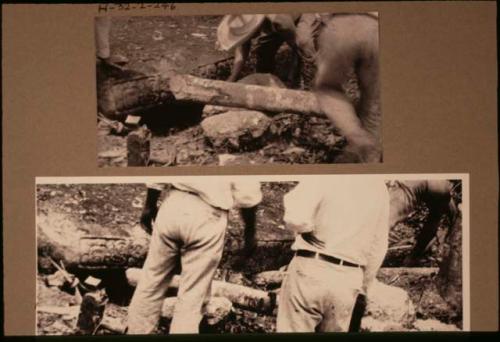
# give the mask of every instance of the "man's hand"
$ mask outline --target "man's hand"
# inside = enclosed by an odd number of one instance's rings
[[[248,41],[235,49],[235,55],[230,77],[225,81],[231,82],[235,82],[238,80],[241,73],[244,67],[249,55],[251,46],[251,41]]]
[[[161,191],[152,188],[148,188],[147,193],[146,199],[141,215],[140,220],[140,224],[142,228],[149,234],[151,234],[153,229],[152,224],[156,217],[158,211],[157,204],[158,199],[161,193]]]

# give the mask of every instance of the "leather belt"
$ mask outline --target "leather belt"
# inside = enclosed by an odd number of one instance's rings
[[[299,256],[309,258],[315,258],[335,264],[343,266],[355,267],[360,268],[361,266],[357,264],[347,261],[331,256],[316,252],[307,250],[297,250],[295,253],[296,256]]]

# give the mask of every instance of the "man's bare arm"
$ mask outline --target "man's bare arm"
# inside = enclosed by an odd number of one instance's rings
[[[237,81],[246,62],[247,61],[251,46],[251,41],[248,41],[236,48],[235,53],[233,66],[230,77],[226,81],[233,82]]]

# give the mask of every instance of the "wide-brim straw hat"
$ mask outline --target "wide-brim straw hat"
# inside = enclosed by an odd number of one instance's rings
[[[259,29],[266,16],[264,15],[254,14],[242,15],[225,15],[218,27],[217,32],[218,43],[223,50],[230,51],[242,44],[252,37]]]

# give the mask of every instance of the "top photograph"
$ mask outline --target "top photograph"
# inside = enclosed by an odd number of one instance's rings
[[[236,14],[213,16],[101,16],[95,18],[98,167],[223,166],[227,165],[377,163],[383,163],[382,125],[379,71],[379,17],[377,12],[362,13]]]

